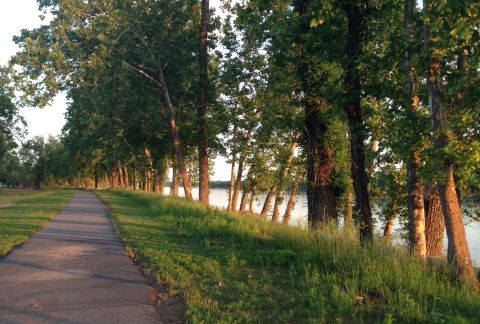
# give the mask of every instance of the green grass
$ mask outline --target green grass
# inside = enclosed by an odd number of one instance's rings
[[[455,284],[447,267],[427,265],[408,256],[402,248],[388,248],[377,242],[367,249],[360,248],[354,239],[332,229],[313,233],[297,228],[291,228],[248,217],[231,217],[218,210],[185,200],[132,192],[108,191],[97,194],[113,208],[112,217],[117,224],[128,250],[146,274],[160,285],[168,285],[173,294],[183,296],[187,304],[187,321],[209,323],[217,322],[230,323],[258,322],[269,323],[291,322],[300,323],[364,322],[397,323],[479,323],[480,297],[475,293],[464,290]],[[375,291],[379,298],[369,297]]]
[[[24,242],[36,232],[42,228],[66,205],[73,195],[73,192],[62,190],[44,190],[38,191],[15,193],[0,193],[0,202],[8,202],[13,204],[12,206],[0,208],[0,257],[8,254],[12,248]]]

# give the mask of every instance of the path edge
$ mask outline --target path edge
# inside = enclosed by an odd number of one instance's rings
[[[136,257],[129,247],[128,248],[122,236],[122,232],[120,226],[115,221],[112,215],[114,211],[113,207],[107,202],[102,199],[97,193],[98,190],[92,189],[88,191],[94,194],[101,203],[106,216],[112,225],[114,230],[114,234],[121,243],[125,254],[129,258],[150,287],[152,288],[153,292],[152,298],[156,312],[157,320],[161,323],[176,323],[180,324],[187,323],[186,314],[186,303],[183,297],[171,294],[171,291],[167,284],[163,283],[158,283],[153,276],[146,272],[142,266],[141,260]],[[180,308],[182,309],[182,313],[173,315],[175,308],[178,308],[177,304],[181,304]],[[163,315],[167,315],[164,322],[162,319]]]

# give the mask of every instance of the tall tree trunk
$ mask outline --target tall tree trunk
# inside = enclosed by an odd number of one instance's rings
[[[231,172],[230,176],[229,191],[229,196],[228,203],[227,212],[231,212],[233,210],[232,206],[235,187],[236,174],[235,170],[236,164],[236,153],[234,152],[234,148],[232,148]],[[237,131],[237,126],[238,125],[234,124],[233,131],[233,143],[236,143]]]
[[[391,245],[391,238],[393,234],[393,230],[395,218],[391,217],[389,217],[386,221],[386,223],[383,236],[387,245]]]
[[[425,217],[424,199],[423,194],[424,190],[423,181],[419,173],[419,169],[421,161],[420,153],[416,148],[414,143],[409,157],[408,166],[408,185],[409,236],[409,245],[411,253],[421,258],[426,258]],[[408,99],[406,103],[407,109],[407,116],[409,120],[415,121],[418,115],[419,105],[418,88],[412,67],[412,55],[408,48],[405,52],[405,61]],[[416,0],[405,0],[404,10],[404,31],[407,45],[410,45],[416,38],[414,17],[416,10]]]
[[[290,173],[290,169],[294,158],[295,151],[297,147],[297,143],[293,142],[290,148],[290,152],[286,160],[283,164],[283,168],[281,174],[280,172],[279,187],[275,199],[273,212],[272,217],[272,222],[278,222],[280,214],[280,207],[283,202],[285,195],[285,183]]]
[[[253,133],[253,129],[250,129],[247,134],[247,138],[244,146],[241,151],[238,163],[238,167],[237,176],[235,183],[234,192],[233,194],[231,210],[236,212],[237,207],[238,199],[240,191],[241,191],[242,179],[244,169],[244,165],[246,157],[247,152],[247,148],[249,145],[252,138]]]
[[[178,128],[176,122],[175,114],[175,110],[170,98],[169,92],[164,77],[163,72],[161,69],[159,72],[159,81],[165,102],[168,114],[171,135],[177,161],[178,169],[182,180],[185,193],[185,198],[188,200],[192,200],[192,186],[189,174],[187,172],[186,167],[185,160],[178,132]]]
[[[256,197],[256,191],[255,187],[253,188],[252,189],[252,190],[249,201],[249,212],[253,213],[254,211],[254,204]]]
[[[144,147],[144,152],[147,164],[147,167],[145,173],[145,192],[151,192],[152,187],[151,184],[151,178],[153,167],[153,160],[151,152],[145,145]]]
[[[246,211],[246,208],[250,192],[246,189],[245,189],[242,194],[240,209],[242,212]]]
[[[200,99],[200,103],[198,107],[199,132],[198,137],[199,167],[199,201],[209,204],[209,177],[208,134],[207,123],[208,93],[208,86],[209,82],[208,75],[208,26],[210,17],[209,6],[209,0],[202,0],[201,11],[200,36],[199,67]]]
[[[437,257],[441,255],[443,251],[443,244],[445,229],[445,222],[440,201],[437,184],[433,184],[430,188],[428,195],[426,215],[426,247],[428,256]]]
[[[151,184],[151,169],[147,168],[145,171],[145,186],[144,191],[147,192],[151,192],[152,187]]]
[[[110,187],[109,183],[110,183],[108,178],[108,174],[106,172],[104,175],[104,189],[109,189]]]
[[[172,184],[171,195],[178,197],[179,192],[178,173],[176,157],[175,157],[173,162],[172,160]]]
[[[97,175],[95,175],[95,181],[94,179],[95,183],[95,189],[99,189],[99,176]]]
[[[449,252],[448,257],[460,281],[467,286],[475,287],[478,291],[478,283],[471,258],[465,231],[460,203],[456,190],[453,161],[440,157],[436,159],[436,168],[441,180],[438,185],[440,200],[445,221],[449,243]],[[429,56],[426,66],[426,72],[427,86],[431,116],[435,136],[434,141],[434,147],[437,152],[443,152],[448,145],[449,140],[448,136],[447,115],[443,94],[440,60],[431,53],[430,27],[426,20],[424,23],[424,41],[425,49]],[[433,6],[430,0],[424,0],[424,10],[427,16],[432,11]]]
[[[355,201],[356,208],[359,212],[360,238],[362,243],[373,240],[373,225],[369,191],[368,186],[369,181],[366,169],[364,140],[365,136],[363,129],[364,125],[361,106],[361,87],[358,66],[357,66],[361,48],[361,35],[366,14],[366,4],[363,6],[351,1],[346,1],[345,8],[348,28],[346,46],[345,50],[346,54],[345,79],[346,99],[344,109],[349,123],[351,147],[351,168],[355,194]]]
[[[118,171],[118,175],[120,186],[120,188],[125,189],[125,186],[123,174],[122,165],[120,160],[118,160],[118,165],[117,163]]]
[[[391,245],[391,239],[393,234],[393,230],[394,222],[398,214],[398,198],[399,197],[394,194],[391,201],[388,206],[387,210],[389,210],[389,214],[387,216],[386,223],[384,231],[384,239],[387,245]]]
[[[232,153],[231,173],[229,188],[229,198],[228,203],[227,212],[229,212],[233,211],[233,201],[235,188],[236,174],[235,170],[236,162],[235,157]]]
[[[160,178],[158,168],[156,168],[153,170],[154,176],[154,189],[153,191],[158,194],[160,191]]]
[[[112,189],[117,189],[118,185],[118,181],[117,170],[114,165],[112,168],[111,174],[112,182]]]
[[[260,214],[263,218],[266,218],[269,211],[270,211],[273,199],[275,197],[277,189],[276,185],[273,185],[268,193],[264,202],[264,204],[262,210]]]
[[[128,169],[127,165],[124,165],[124,172],[123,170],[124,180],[125,188],[128,189],[130,188],[129,178]]]
[[[336,218],[336,198],[331,186],[331,178],[335,169],[335,164],[333,158],[332,151],[325,140],[327,134],[328,126],[324,118],[325,110],[329,109],[316,92],[312,89],[309,77],[310,63],[306,57],[305,48],[305,36],[310,32],[312,16],[309,12],[310,1],[306,0],[300,0],[295,3],[296,10],[301,17],[299,37],[297,41],[299,45],[301,52],[297,69],[297,73],[301,81],[302,89],[304,96],[305,130],[305,137],[307,141],[306,153],[307,155],[307,189],[308,211],[308,221],[310,228],[317,228],[320,223],[324,223]]]
[[[290,221],[293,209],[294,209],[296,202],[298,189],[299,187],[300,178],[301,177],[297,176],[292,185],[290,193],[290,197],[284,214],[282,223],[286,225],[288,225]]]
[[[241,189],[243,172],[244,170],[244,163],[245,157],[243,153],[242,151],[242,153],[239,160],[237,173],[237,177],[235,181],[234,193],[233,194],[231,209],[233,212],[237,210],[238,199]]]
[[[408,166],[408,192],[409,228],[409,244],[411,253],[421,258],[426,258],[425,217],[424,199],[423,196],[424,188],[422,180],[418,170],[420,165],[420,156],[418,151],[414,151]]]
[[[133,168],[133,189],[134,191],[138,189],[137,178],[136,161],[135,157],[134,159]]]
[[[250,168],[245,183],[245,185],[242,191],[242,195],[240,207],[240,211],[246,211],[247,203],[251,193],[252,193],[254,179],[254,175],[252,171],[252,168]]]
[[[283,202],[285,194],[285,191],[281,190],[277,192],[275,199],[273,212],[272,217],[272,222],[277,222],[279,221],[280,211],[280,207]]]

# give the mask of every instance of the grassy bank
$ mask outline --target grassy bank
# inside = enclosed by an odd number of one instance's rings
[[[262,322],[267,323],[290,322],[305,323],[312,322],[359,322],[406,323],[410,322],[453,323],[479,322],[480,298],[475,293],[463,290],[453,283],[448,268],[428,266],[410,258],[401,249],[384,248],[380,242],[367,249],[361,249],[356,242],[335,231],[326,231],[313,234],[303,230],[286,227],[246,217],[230,217],[217,210],[179,199],[158,197],[152,194],[106,191],[97,194],[114,208],[112,217],[119,226],[122,237],[128,249],[146,273],[160,284],[168,284],[173,294],[184,296],[187,306],[187,318],[192,322]]]
[[[63,190],[43,190],[41,191],[21,191],[17,192],[11,191],[6,192],[0,191],[0,206],[5,206],[0,208],[0,256],[6,255],[13,247],[24,242],[36,232],[45,226],[68,202],[74,193]]]

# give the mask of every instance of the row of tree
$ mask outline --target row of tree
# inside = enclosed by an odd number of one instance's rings
[[[346,226],[355,220],[360,230],[360,240],[367,248],[374,235],[372,204],[375,199],[383,202],[386,223],[385,236],[391,236],[394,218],[405,214],[411,252],[421,258],[441,254],[443,233],[446,226],[449,244],[448,257],[462,283],[478,286],[468,247],[463,223],[462,206],[480,187],[480,123],[479,94],[480,5],[477,1],[424,0],[422,9],[415,0],[246,0],[236,4],[226,0],[216,11],[210,8],[208,0],[79,1],[39,0],[40,9],[54,17],[49,23],[37,29],[25,30],[15,39],[21,50],[11,61],[13,80],[25,104],[44,106],[60,91],[67,92],[69,99],[67,121],[61,141],[63,159],[69,166],[51,183],[73,183],[99,187],[119,187],[162,192],[169,168],[173,169],[172,192],[177,193],[180,178],[187,199],[192,199],[192,183],[198,183],[200,200],[208,204],[210,158],[219,154],[227,157],[231,165],[228,211],[247,210],[262,192],[268,193],[261,214],[266,217],[273,205],[272,221],[280,221],[280,204],[290,195],[283,222],[288,223],[300,183],[306,180],[309,226],[314,229],[342,217]]]

